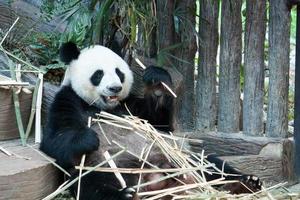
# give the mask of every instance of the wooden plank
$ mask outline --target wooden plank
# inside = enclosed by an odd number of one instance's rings
[[[246,136],[241,133],[218,133],[214,132],[206,133],[201,133],[197,132],[195,133],[185,133],[188,137],[203,140],[202,144],[191,142],[189,143],[193,151],[200,152],[204,149],[206,153],[212,153],[216,154],[220,156],[241,155],[251,155],[266,154],[267,150],[273,149],[272,153],[281,154],[279,153],[282,149],[282,144],[283,140],[279,138],[256,137]]]
[[[30,148],[21,146],[20,141],[18,140],[12,140],[3,142],[5,141],[0,142],[0,146],[9,152],[17,155],[9,156],[0,151],[0,200],[14,199],[15,200],[39,200],[46,196],[55,190],[59,184],[59,171],[51,164],[44,158],[36,152]]]

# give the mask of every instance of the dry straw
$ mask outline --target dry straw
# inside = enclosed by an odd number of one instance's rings
[[[84,160],[81,165],[75,168],[85,172],[78,177],[71,181],[65,182],[55,191],[42,200],[50,200],[66,190],[83,177],[91,172],[96,171],[104,173],[112,173],[120,175],[123,174],[137,174],[162,173],[166,175],[148,182],[138,183],[133,188],[138,189],[171,178],[180,182],[178,185],[173,187],[160,190],[150,191],[142,191],[137,193],[139,199],[146,200],[153,200],[160,199],[166,196],[172,196],[172,199],[253,199],[283,199],[292,197],[296,194],[289,194],[288,191],[278,194],[273,194],[273,190],[284,187],[285,183],[278,184],[268,188],[264,188],[260,191],[255,193],[249,194],[231,195],[224,191],[218,191],[213,187],[216,186],[234,182],[224,180],[225,173],[221,170],[215,168],[214,164],[208,162],[205,157],[203,150],[200,154],[192,152],[184,148],[184,145],[175,145],[174,142],[188,141],[192,139],[179,137],[172,134],[167,136],[157,131],[145,120],[140,119],[134,116],[129,116],[119,117],[105,112],[101,112],[96,119],[88,120],[92,122],[103,123],[109,122],[107,124],[118,127],[132,128],[132,132],[141,135],[149,141],[150,146],[146,148],[139,154],[132,152],[124,147],[125,144],[120,144],[114,140],[110,141],[110,144],[118,146],[121,150],[115,154],[107,156],[105,160],[93,167],[83,166]],[[162,169],[147,160],[148,155],[152,148],[153,144],[157,145],[160,149],[174,165],[174,168],[170,168]],[[125,152],[137,158],[141,161],[142,168],[117,168],[116,164],[111,164],[113,160]],[[204,172],[211,174],[212,172],[207,168],[214,168],[216,173],[221,174],[222,178],[211,181],[207,181],[204,176]],[[186,184],[177,178],[185,175],[192,176],[195,182]],[[110,168],[102,167],[105,163],[110,163]],[[145,163],[152,168],[143,168]],[[122,178],[118,178],[120,182],[126,182]]]
[[[251,194],[232,195],[222,191],[217,191],[214,186],[222,185],[228,183],[237,182],[232,180],[228,181],[224,177],[229,174],[224,174],[223,169],[217,169],[214,164],[207,161],[203,151],[200,153],[196,153],[189,150],[184,143],[197,140],[176,136],[172,134],[168,135],[159,132],[151,125],[147,121],[131,115],[127,116],[121,117],[105,112],[102,112],[96,115],[99,118],[91,120],[94,122],[103,123],[128,130],[137,135],[147,139],[149,146],[148,148],[144,148],[140,154],[132,152],[124,148],[125,144],[120,144],[113,140],[109,142],[113,145],[116,145],[128,153],[137,158],[141,161],[141,168],[116,168],[116,166],[110,168],[96,167],[84,167],[83,170],[92,170],[105,173],[136,174],[140,175],[152,173],[163,173],[165,176],[143,183],[139,181],[133,188],[137,189],[139,198],[150,200],[160,199],[166,196],[172,196],[173,199],[200,199],[205,198],[209,199],[214,198],[234,199],[238,198],[245,199],[274,199],[279,198],[272,195],[270,191],[283,186],[285,184],[279,184],[267,189],[265,188],[261,191]],[[156,145],[160,150],[172,164],[174,168],[161,169],[147,160],[153,145]],[[176,187],[160,190],[144,192],[139,192],[140,188],[166,180],[171,178],[179,181]],[[210,174],[215,173],[220,174],[222,178],[211,181],[207,181],[204,176],[204,172]],[[182,182],[178,177],[188,177],[192,177],[195,182],[187,184]],[[145,164],[146,164],[152,168],[144,168]],[[214,172],[210,169],[213,168]],[[75,167],[78,169],[81,167]]]

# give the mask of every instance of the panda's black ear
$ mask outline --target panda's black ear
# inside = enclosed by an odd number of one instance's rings
[[[68,43],[65,43],[61,46],[59,51],[60,59],[60,60],[66,64],[68,64],[73,60],[77,59],[80,53],[80,51],[77,47],[75,43],[71,42],[66,42]]]

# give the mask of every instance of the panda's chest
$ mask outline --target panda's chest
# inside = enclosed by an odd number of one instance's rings
[[[86,105],[88,104],[83,104],[82,109],[82,117],[87,120],[88,120],[89,117],[96,118],[96,114],[101,112],[102,111],[98,108],[94,106]]]

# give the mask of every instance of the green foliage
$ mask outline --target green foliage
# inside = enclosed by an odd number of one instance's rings
[[[42,65],[47,65],[52,63],[58,60],[57,56],[58,52],[59,44],[59,37],[61,37],[57,34],[37,33],[33,33],[30,38],[27,39],[26,43],[28,44],[29,50],[31,54],[31,60],[32,58],[35,63],[38,63]]]
[[[166,64],[167,63],[173,65],[171,66],[175,66],[174,60],[175,61],[180,62],[188,64],[190,64],[189,62],[185,60],[175,56],[172,53],[172,51],[176,49],[184,47],[182,43],[178,43],[176,44],[175,44],[160,50],[157,55],[157,61],[159,66],[162,66]]]
[[[73,41],[80,45],[95,43],[105,44],[112,40],[116,32],[119,31],[123,38],[127,38],[132,46],[136,43],[137,27],[139,24],[142,28],[143,32],[150,34],[155,24],[155,18],[151,10],[151,1],[143,0],[93,0],[91,1],[75,0],[49,1],[43,0],[42,12],[45,20],[50,20],[57,18],[62,19],[58,26],[67,22],[66,28],[60,39],[61,42],[66,41]],[[145,33],[145,45],[147,42],[149,36]]]
[[[297,10],[295,6],[291,11],[291,34],[292,42],[295,42],[296,34],[296,24],[297,14]]]
[[[244,88],[245,77],[244,66],[243,64],[242,64],[240,68],[240,86],[242,92]]]
[[[90,30],[91,31],[92,26],[91,21],[92,16],[87,7],[83,6],[75,9],[71,12],[72,14],[69,18],[69,20],[64,34],[62,35],[61,42],[72,41],[76,43],[77,44],[82,45],[85,41]]]

